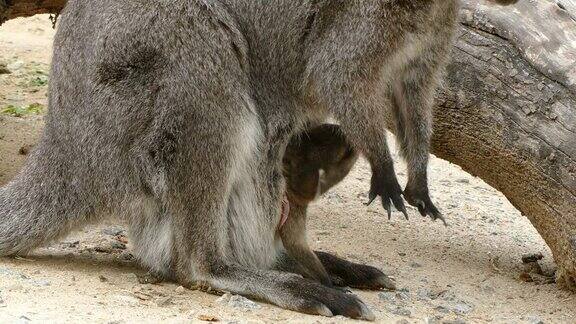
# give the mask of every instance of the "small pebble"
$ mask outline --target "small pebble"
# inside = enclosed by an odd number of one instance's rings
[[[20,291],[24,289],[23,285],[19,284],[12,284],[14,285],[7,286],[5,289],[9,291]]]
[[[238,295],[233,295],[229,293],[225,293],[225,294],[218,298],[215,302],[222,304],[226,304],[230,307],[242,309],[246,310],[253,309],[260,309],[261,306],[249,299],[245,297]]]
[[[465,320],[461,319],[456,319],[452,320],[446,320],[441,323],[445,324],[466,324],[467,322]]]
[[[434,308],[436,309],[435,310],[441,313],[445,313],[446,314],[450,312],[450,310],[444,306],[438,306]]]
[[[34,147],[34,145],[28,144],[21,146],[18,152],[21,155],[28,155],[33,147]]]
[[[407,317],[411,316],[411,311],[408,309],[404,307],[393,307],[388,309],[392,314],[402,316],[407,316]]]
[[[443,317],[442,315],[439,315],[432,318],[428,318],[428,317],[424,319],[424,323],[427,324],[440,324]]]
[[[108,235],[113,236],[117,236],[124,233],[124,229],[117,227],[109,227],[111,228],[106,228],[101,230],[102,233]]]
[[[139,304],[141,300],[131,294],[127,294],[125,293],[123,294],[118,294],[113,297],[119,302],[126,305],[130,305],[134,306]]]
[[[160,307],[165,307],[169,306],[173,304],[173,300],[172,297],[169,296],[161,298],[156,301],[156,305]]]
[[[523,263],[529,263],[536,262],[543,259],[543,257],[542,253],[532,253],[530,254],[526,254],[522,255],[522,259],[521,257]]]
[[[484,285],[480,287],[482,288],[482,289],[485,293],[489,293],[491,294],[495,292],[495,288],[489,285]]]
[[[52,284],[47,280],[34,280],[33,279],[32,284],[39,287],[44,287],[49,286]]]
[[[211,315],[200,315],[196,318],[198,318],[198,320],[203,321],[212,322],[216,322],[220,321],[219,318]]]
[[[454,293],[446,290],[447,291],[443,291],[439,293],[438,294],[438,298],[439,296],[442,300],[449,301],[455,301],[456,299],[456,297]]]
[[[80,241],[74,241],[72,242],[62,242],[61,245],[64,248],[75,248],[79,246]]]
[[[112,253],[112,249],[107,247],[103,247],[97,246],[99,247],[95,247],[94,250],[95,252],[111,254]]]
[[[387,292],[382,292],[378,294],[380,300],[391,302],[395,301],[395,294],[394,292],[390,292],[386,291]]]
[[[544,324],[544,321],[537,316],[528,316],[526,319],[528,323],[529,324]]]
[[[139,283],[142,284],[156,284],[161,282],[163,280],[162,279],[150,273],[145,273],[147,274],[140,275],[138,274],[136,275]]]
[[[419,289],[417,293],[418,299],[422,301],[428,301],[432,299],[431,296],[432,293],[428,289],[424,288],[420,289]]]
[[[182,286],[178,286],[175,290],[176,293],[179,294],[184,294],[186,290],[185,287]]]
[[[7,65],[6,67],[9,71],[14,72],[18,70],[23,67],[24,63],[22,60],[17,60]]]
[[[115,249],[125,250],[126,249],[126,245],[124,243],[118,242],[112,242],[111,245],[112,248]]]
[[[398,291],[395,296],[396,296],[397,299],[403,300],[405,301],[409,299],[410,297],[408,292],[404,291]]]
[[[454,313],[462,315],[470,313],[473,309],[473,307],[467,304],[462,302],[462,303],[455,304],[452,308],[452,309]]]
[[[259,309],[262,307],[261,306],[249,299],[242,296],[237,295],[233,295],[228,303],[228,305],[236,308],[251,309]]]
[[[117,240],[122,243],[125,244],[129,243],[128,242],[128,238],[124,235],[118,235],[117,237],[116,235],[116,240]]]
[[[123,252],[119,257],[120,260],[126,262],[131,262],[135,261],[135,258],[133,254],[129,252]]]

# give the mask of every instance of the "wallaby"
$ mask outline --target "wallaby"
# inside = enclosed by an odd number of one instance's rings
[[[283,245],[287,252],[302,268],[298,273],[321,282],[326,285],[346,286],[367,289],[395,289],[395,285],[392,280],[379,270],[373,267],[347,261],[325,252],[312,251],[307,242],[306,228],[307,212],[308,205],[314,200],[344,179],[356,162],[359,155],[348,142],[337,124],[324,124],[313,128],[293,137],[287,147],[283,158],[284,170],[286,181],[286,192],[289,203],[289,216],[279,229]]]
[[[277,229],[286,185],[282,175],[282,156],[290,138],[311,121],[320,121],[330,114],[341,123],[342,130],[355,149],[367,157],[372,169],[370,200],[380,196],[386,210],[392,205],[405,212],[402,195],[424,214],[440,217],[428,194],[426,171],[431,124],[430,110],[434,89],[452,38],[458,8],[456,0],[308,0],[286,1],[188,0],[114,1],[69,0],[63,11],[55,40],[49,94],[49,109],[42,138],[20,173],[0,191],[0,255],[20,254],[55,239],[84,224],[97,221],[110,214],[128,220],[137,258],[153,271],[187,285],[204,285],[266,301],[281,307],[310,314],[337,315],[373,320],[374,314],[356,297],[291,272]],[[408,165],[408,183],[404,192],[400,189],[386,142],[385,109],[392,109],[399,141]]]

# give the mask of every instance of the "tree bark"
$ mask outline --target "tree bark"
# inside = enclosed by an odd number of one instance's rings
[[[459,165],[465,170],[481,178],[502,192],[529,219],[551,248],[558,266],[557,279],[564,286],[576,290],[576,20],[576,0],[546,0],[532,1],[522,0],[512,7],[499,7],[480,0],[463,0],[461,21],[443,88],[439,90],[435,112],[435,132],[432,145],[433,154]],[[0,24],[7,19],[39,13],[57,13],[63,6],[66,0],[0,0]]]
[[[481,178],[504,194],[516,208],[526,215],[550,247],[558,266],[557,279],[559,283],[574,290],[576,274],[576,22],[571,14],[553,1],[522,1],[511,8],[489,5],[482,1],[464,0],[461,15],[461,22],[443,88],[438,93],[432,149],[437,156],[459,165],[468,172]]]
[[[55,14],[59,13],[66,3],[66,0],[0,0],[0,25],[6,21],[14,18],[31,16],[36,14],[51,13]]]

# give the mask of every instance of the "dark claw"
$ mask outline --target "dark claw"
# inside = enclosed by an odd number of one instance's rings
[[[436,210],[435,213],[433,213],[432,217],[434,221],[438,219],[439,219],[443,222],[444,226],[448,226],[448,225],[444,217],[440,212]]]
[[[435,221],[438,219],[442,220],[442,221],[446,227],[447,225],[447,223],[443,216],[434,205],[430,202],[430,203],[428,206],[428,208],[425,208],[425,211],[427,215],[428,215]]]
[[[380,195],[382,205],[386,211],[390,221],[392,214],[392,205],[399,211],[403,213],[405,218],[408,219],[407,213],[402,195],[403,193],[395,175],[392,170],[386,177],[379,174],[372,174],[371,186],[367,205],[371,204]]]
[[[417,206],[418,210],[423,217],[426,217],[427,215],[425,209],[425,205],[422,201],[418,201],[417,204]]]
[[[406,220],[409,221],[409,217],[406,209],[405,206],[401,211],[403,214]]]
[[[425,217],[430,216],[433,221],[440,219],[447,227],[447,222],[443,216],[434,205],[429,197],[428,190],[410,190],[408,187],[404,192],[404,196],[409,204],[416,207],[421,215]]]
[[[409,219],[405,205],[402,196],[397,196],[399,197],[392,198],[393,203],[395,207],[398,211],[402,212],[407,221]]]
[[[369,201],[366,203],[364,204],[367,206],[371,205],[374,200],[376,199],[377,195],[372,193],[370,193],[369,196]]]
[[[384,208],[387,212],[388,218],[388,220],[391,220],[392,210],[390,202],[389,203],[388,199],[382,198],[382,204]]]
[[[445,227],[449,226],[448,225],[447,221],[445,219],[442,215],[440,215],[440,219],[441,219]]]

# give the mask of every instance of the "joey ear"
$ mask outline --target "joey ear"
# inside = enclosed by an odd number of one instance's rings
[[[347,160],[355,157],[356,153],[355,149],[353,147],[348,145],[345,150],[343,156],[341,160]]]

